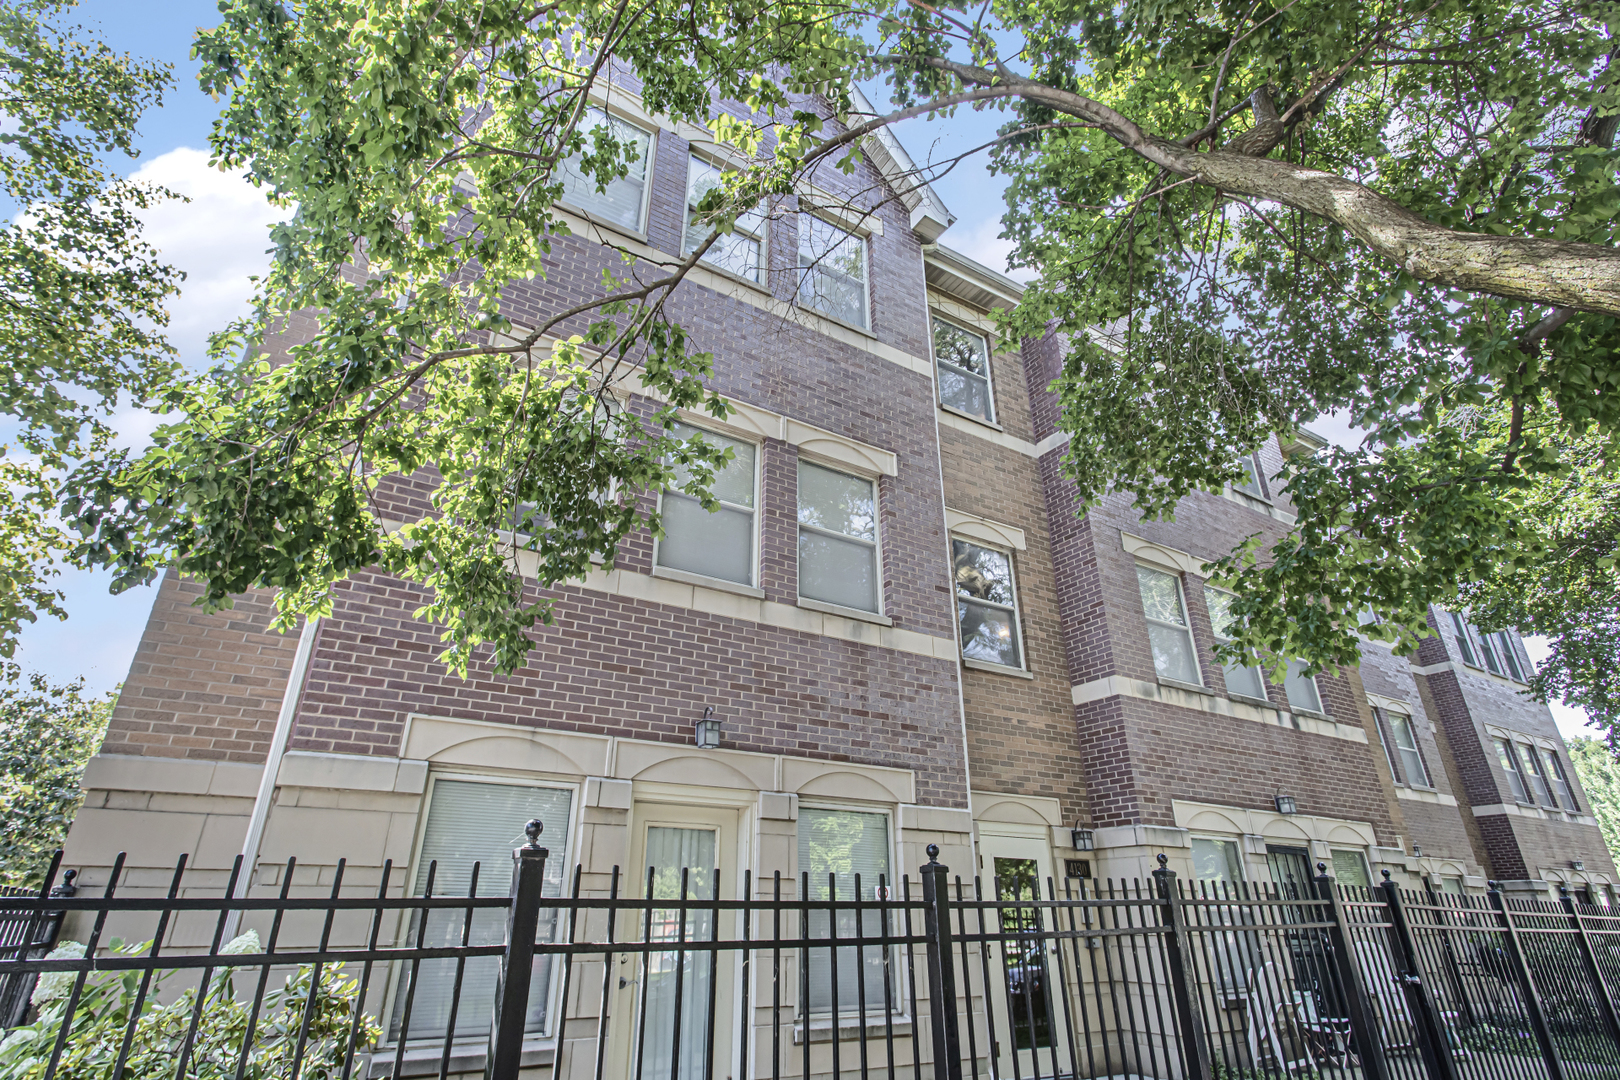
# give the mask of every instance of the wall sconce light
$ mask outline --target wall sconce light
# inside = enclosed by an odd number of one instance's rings
[[[722,722],[713,718],[714,708],[710,706],[705,708],[702,718],[696,721],[694,725],[694,739],[696,747],[704,749],[714,749],[720,746]]]
[[[1420,845],[1414,844],[1412,853],[1414,857],[1421,857],[1422,853]]]
[[[1082,851],[1089,851],[1094,850],[1094,831],[1077,826],[1071,830],[1071,844],[1074,849]]]
[[[1274,804],[1277,812],[1286,815],[1292,815],[1297,813],[1297,804],[1296,799],[1292,796],[1279,794],[1274,797]]]
[[[1573,859],[1570,864],[1572,870],[1579,871],[1584,871],[1585,867],[1584,860],[1580,859]]]

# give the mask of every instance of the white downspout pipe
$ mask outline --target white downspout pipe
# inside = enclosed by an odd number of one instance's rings
[[[300,636],[281,704],[255,802],[241,851],[242,868],[233,895],[239,898],[247,895],[255,874],[256,864],[276,786],[279,768],[287,747],[316,637],[319,618],[311,615],[306,620]],[[228,914],[224,941],[237,936],[242,913],[234,910]]]

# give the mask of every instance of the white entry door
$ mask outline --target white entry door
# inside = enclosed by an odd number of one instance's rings
[[[1049,845],[1045,838],[980,834],[984,898],[1003,902],[986,915],[986,932],[1007,935],[991,949],[988,994],[990,1009],[988,1020],[994,1031],[994,1076],[1001,1078],[1048,1077],[1071,1072],[1065,1027],[1065,1014],[1061,994],[1063,958],[1050,940],[1037,935],[1053,930],[1053,910],[1020,905],[1018,901],[1047,900],[1052,863]],[[1056,882],[1060,897],[1063,882]]]

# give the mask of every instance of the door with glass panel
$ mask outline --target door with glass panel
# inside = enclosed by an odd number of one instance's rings
[[[569,846],[573,789],[505,783],[474,778],[434,777],[429,790],[426,818],[410,880],[411,896],[509,896],[513,849],[524,844],[523,826],[533,818],[543,823],[541,841],[551,852],[544,871],[543,896],[560,896],[572,853]],[[389,1041],[441,1043],[453,1025],[455,1041],[483,1044],[489,1032],[500,957],[488,956],[467,959],[461,975],[461,994],[456,999],[457,959],[431,959],[399,965],[393,979],[388,1025]],[[474,911],[469,929],[464,909],[448,908],[427,912],[425,929],[419,911],[401,926],[401,940],[415,946],[419,933],[424,947],[460,947],[465,932],[470,945],[501,945],[505,940],[506,912],[496,907]],[[531,974],[526,1034],[541,1036],[551,1028],[553,961],[549,956],[535,957]],[[537,941],[553,941],[557,928],[556,910],[542,908]]]
[[[679,949],[682,942],[703,942],[736,935],[735,915],[686,905],[737,896],[736,811],[637,803],[632,830],[632,872],[621,886],[621,893],[655,900],[653,909],[625,915],[619,938],[671,945],[670,949],[618,956],[610,1075],[627,1076],[633,1080],[704,1080],[732,1075],[735,962],[731,953]]]
[[[1050,938],[1039,936],[1068,926],[1053,927],[1053,909],[1022,906],[1017,902],[1050,899],[1051,861],[1049,845],[1044,839],[980,833],[981,883],[987,898],[999,901],[992,926],[987,921],[986,932],[1003,935],[991,950],[987,995],[990,1007],[987,1019],[993,1030],[997,1077],[1053,1076],[1069,1072],[1069,1040],[1064,1033],[1063,971],[1065,960]]]

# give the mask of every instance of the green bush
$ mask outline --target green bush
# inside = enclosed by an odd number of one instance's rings
[[[110,1078],[124,1042],[141,980],[141,972],[92,973],[75,1010],[56,1076],[62,1080],[104,1080]],[[187,1070],[188,1080],[234,1080],[252,1003],[236,998],[233,978],[250,979],[249,990],[256,986],[259,971],[236,976],[228,969],[217,971],[204,999]],[[289,1076],[313,980],[312,966],[302,966],[278,988],[265,992],[244,1075],[247,1080],[273,1080]],[[299,1074],[309,1080],[338,1080],[358,1003],[358,982],[342,974],[342,964],[322,967]],[[156,1078],[174,1076],[196,1003],[196,989],[187,989],[166,1003],[158,1003],[160,984],[171,972],[155,976],[130,1046],[125,1077]],[[61,1027],[73,973],[43,974],[33,999],[40,1012],[36,1022],[13,1030],[0,1045],[0,1080],[35,1080],[44,1074]],[[371,1016],[362,1016],[356,1053],[372,1045],[382,1032]],[[252,931],[225,947],[232,953],[261,951]],[[114,942],[114,953],[139,957],[149,951],[149,943],[121,947]],[[70,948],[51,955],[76,955]]]

